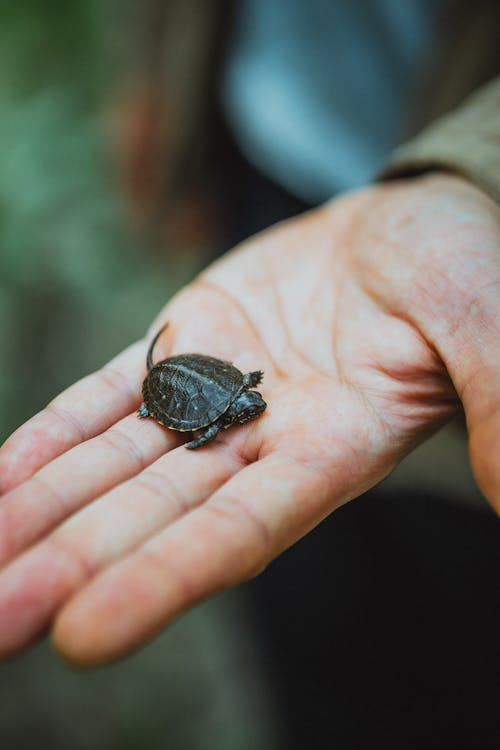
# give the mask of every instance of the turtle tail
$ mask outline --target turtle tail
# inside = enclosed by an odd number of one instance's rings
[[[160,336],[168,326],[168,321],[160,329],[154,337],[149,347],[147,354],[147,370],[150,371],[153,366],[153,351],[156,343]]]

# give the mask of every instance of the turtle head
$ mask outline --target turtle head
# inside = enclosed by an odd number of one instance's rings
[[[266,409],[267,405],[261,395],[257,391],[244,390],[240,394],[234,401],[229,410],[230,414],[231,423],[238,423],[242,424],[260,415]]]

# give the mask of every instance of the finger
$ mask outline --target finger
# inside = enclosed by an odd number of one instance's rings
[[[494,508],[500,513],[500,462],[499,458],[500,396],[500,252],[500,236],[498,222],[491,221],[491,217],[481,215],[480,219],[471,213],[471,226],[481,226],[480,242],[476,236],[475,247],[463,247],[464,255],[468,260],[464,267],[448,269],[446,278],[451,279],[450,292],[443,307],[426,324],[438,343],[440,352],[464,408],[468,429],[471,462],[479,484]],[[467,244],[470,238],[466,232],[464,238]]]
[[[500,513],[500,366],[484,368],[469,384],[464,394],[464,403],[469,433],[469,447],[472,466],[479,485],[499,515]]]
[[[306,466],[284,457],[271,456],[247,467],[230,480],[203,505],[153,537],[124,559],[120,560],[99,575],[64,606],[55,624],[54,641],[57,649],[72,662],[92,664],[118,658],[143,643],[174,617],[200,599],[256,574],[277,554],[322,519],[332,507],[332,488],[321,467]]]
[[[178,434],[161,427],[152,420],[143,420],[133,413],[111,427],[100,435],[77,445],[43,467],[28,480],[5,495],[0,504],[0,566],[55,528],[61,522],[99,496],[137,474],[180,442]]]
[[[17,559],[0,574],[0,654],[7,654],[25,645],[48,625],[54,613],[71,594],[107,564],[136,547],[151,535],[201,503],[241,467],[242,463],[236,452],[221,444],[210,451],[189,452],[182,446],[163,456],[143,472],[93,503],[60,527],[52,535]]]
[[[33,475],[35,471],[52,459],[79,443],[99,434],[137,407],[140,401],[141,382],[144,375],[146,342],[140,341],[125,350],[100,370],[82,379],[57,396],[49,405],[14,432],[0,449],[0,494],[4,493]]]
[[[469,447],[472,466],[479,484],[488,499],[496,511],[500,513],[500,462],[499,458],[500,440],[499,436],[500,422],[500,331],[499,296],[500,266],[496,281],[492,269],[486,266],[491,274],[491,282],[486,284],[467,307],[467,314],[446,343],[448,349],[445,361],[464,408],[469,436]]]

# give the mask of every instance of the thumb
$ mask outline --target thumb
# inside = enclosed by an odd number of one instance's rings
[[[471,462],[478,484],[496,511],[500,515],[500,363],[496,366],[491,365],[482,369],[469,384],[463,395],[463,401],[466,414],[469,437],[469,447]]]

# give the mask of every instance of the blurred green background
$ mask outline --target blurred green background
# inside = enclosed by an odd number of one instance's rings
[[[119,82],[120,4],[87,0],[39,2],[30,0],[0,4],[0,333],[2,364],[0,371],[1,440],[63,388],[100,365],[143,332],[169,297],[196,272],[208,252],[202,244],[186,253],[154,242],[144,227],[131,221],[123,197],[112,147],[113,134],[108,117],[110,94]],[[45,641],[0,667],[0,745],[6,748],[146,748],[235,750],[274,747],[271,707],[257,647],[245,625],[245,614],[236,593],[217,598],[188,614],[148,647],[120,664],[89,672],[78,672],[60,662]]]
[[[192,276],[199,262],[195,254],[185,255],[149,247],[144,232],[133,231],[117,182],[117,171],[110,157],[112,133],[107,132],[103,114],[118,73],[113,63],[113,34],[107,33],[114,20],[109,4],[94,2],[41,2],[1,3],[0,12],[0,332],[3,357],[0,386],[2,438],[67,384],[99,365],[143,332],[171,294]]]

